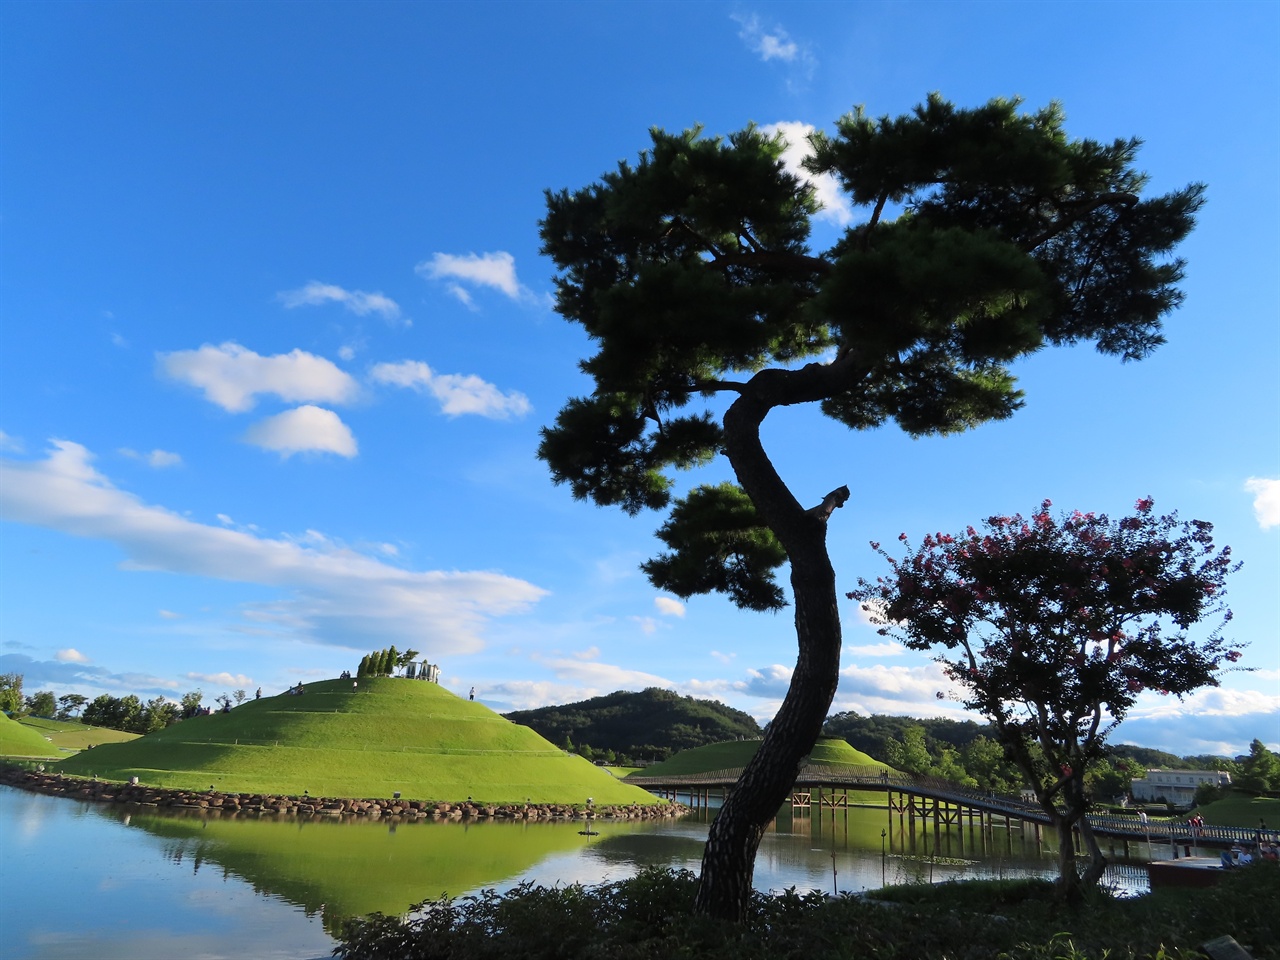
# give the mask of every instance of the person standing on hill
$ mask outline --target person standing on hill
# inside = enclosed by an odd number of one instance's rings
[[[469,699],[470,701],[474,701],[475,697],[475,690],[474,686],[470,688]]]

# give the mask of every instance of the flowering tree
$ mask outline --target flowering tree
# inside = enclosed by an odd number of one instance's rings
[[[1240,650],[1220,635],[1231,614],[1222,601],[1225,577],[1236,569],[1227,546],[1215,551],[1211,524],[1203,521],[1178,522],[1176,514],[1157,516],[1150,498],[1137,501],[1135,514],[1114,522],[1104,515],[1076,512],[1054,519],[1048,499],[1031,518],[998,516],[986,520],[983,533],[970,526],[963,535],[931,534],[913,551],[904,532],[899,538],[909,552],[899,561],[874,542],[871,546],[889,561],[891,573],[872,582],[862,579],[849,597],[860,601],[884,635],[898,637],[909,649],[944,649],[938,660],[962,691],[961,702],[991,719],[1006,753],[1026,778],[1058,833],[1061,894],[1070,900],[1099,880],[1106,862],[1085,818],[1088,802],[1084,787],[1086,770],[1102,756],[1106,735],[1124,718],[1143,689],[1180,696],[1203,686],[1215,686],[1222,662],[1239,660]],[[1078,829],[1091,858],[1087,869],[1077,874],[1072,829]],[[1205,620],[1218,621],[1199,643],[1188,636],[1188,627]]]

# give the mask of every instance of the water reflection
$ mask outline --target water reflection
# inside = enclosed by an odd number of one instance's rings
[[[75,802],[0,788],[0,833],[5,839],[5,869],[0,872],[0,924],[18,946],[14,957],[210,957],[314,958],[328,954],[343,919],[368,912],[400,913],[422,900],[492,888],[505,890],[526,878],[544,884],[622,880],[648,864],[697,870],[712,809],[677,822],[594,823],[595,836],[583,836],[581,822],[460,824],[425,822],[307,820],[237,817],[191,811],[169,812]],[[938,834],[899,827],[884,808],[854,807],[833,816],[783,812],[763,837],[756,867],[756,888],[855,892],[889,883],[930,882],[973,876],[1031,876],[1053,874],[1052,850],[1017,832],[943,831]]]

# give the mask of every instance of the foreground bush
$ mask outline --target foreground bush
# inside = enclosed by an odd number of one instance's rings
[[[1052,886],[1046,882],[975,881],[893,888],[866,897],[787,894],[753,896],[747,922],[739,927],[690,913],[697,881],[693,873],[650,870],[628,880],[594,886],[537,887],[525,884],[503,895],[490,891],[460,899],[419,904],[405,920],[379,915],[348,921],[335,954],[346,960],[651,960],[674,958],[709,960],[1077,960],[1188,960],[1205,957],[1200,945],[1221,936],[1232,935],[1258,959],[1280,958],[1280,870],[1263,864],[1228,877],[1215,889],[1168,892],[1121,900],[1100,893],[1075,909],[1065,910],[1052,900]]]

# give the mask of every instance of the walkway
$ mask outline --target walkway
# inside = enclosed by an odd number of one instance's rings
[[[792,805],[848,806],[848,790],[883,792],[956,805],[1035,824],[1049,825],[1049,818],[1039,805],[1013,796],[977,791],[940,778],[897,773],[874,767],[819,765],[806,765],[801,769],[793,788]],[[1095,834],[1119,839],[1229,847],[1235,843],[1253,843],[1254,830],[1205,824],[1192,836],[1192,828],[1186,821],[1173,818],[1149,818],[1145,824],[1136,816],[1089,814],[1088,821]],[[625,781],[660,794],[683,792],[707,794],[713,789],[725,796],[734,787],[743,767],[685,775],[656,777],[631,775]],[[845,790],[844,800],[838,800],[837,790]]]

